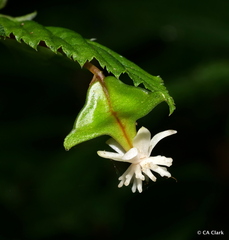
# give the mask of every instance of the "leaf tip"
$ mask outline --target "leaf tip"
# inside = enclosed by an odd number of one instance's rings
[[[167,102],[169,106],[169,116],[171,116],[171,114],[175,111],[176,107],[173,99],[170,97],[171,98],[167,100],[169,101]]]
[[[73,132],[71,132],[65,137],[63,145],[66,151],[68,151],[75,145],[72,141],[71,134]]]

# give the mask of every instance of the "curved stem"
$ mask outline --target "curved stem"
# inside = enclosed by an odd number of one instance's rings
[[[90,71],[94,75],[91,82],[90,81],[90,85],[97,81],[99,81],[102,87],[108,103],[111,113],[116,121],[117,123],[117,124],[122,132],[128,146],[129,146],[127,150],[128,150],[133,147],[132,144],[132,142],[127,133],[125,127],[122,122],[119,118],[117,114],[113,109],[113,107],[111,103],[110,96],[108,90],[104,81],[105,76],[101,70],[91,63],[87,61],[84,65],[83,67],[84,67]]]
[[[94,74],[93,78],[90,84],[90,85],[94,82],[98,80],[99,81],[103,83],[104,81],[105,76],[104,75],[102,71],[94,65],[88,61],[84,64],[83,68],[84,67],[90,71],[90,72]]]

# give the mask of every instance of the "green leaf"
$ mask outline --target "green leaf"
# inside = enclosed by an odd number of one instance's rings
[[[136,134],[136,120],[148,114],[155,106],[164,101],[164,95],[160,92],[150,92],[141,88],[127,85],[115,78],[115,77],[105,77],[104,82],[96,81],[89,88],[85,105],[79,114],[75,122],[73,129],[64,141],[64,145],[67,150],[75,145],[102,135],[108,135],[115,139],[125,150],[129,150],[132,146],[132,140]]]
[[[135,64],[101,44],[95,42],[84,38],[76,32],[67,29],[56,27],[45,27],[33,21],[17,21],[22,19],[20,19],[0,16],[0,34],[5,37],[9,37],[13,34],[16,40],[20,42],[23,41],[31,47],[37,50],[37,45],[44,45],[54,52],[61,51],[68,57],[79,63],[81,67],[88,61],[95,59],[98,61],[102,68],[106,68],[108,72],[112,73],[118,79],[122,73],[127,73],[133,81],[135,86],[137,86],[142,83],[144,87],[152,92],[160,92],[161,96],[163,96],[163,100],[166,101],[170,109],[170,115],[174,110],[175,108],[173,100],[166,89],[161,78],[157,76],[153,76],[146,72]]]

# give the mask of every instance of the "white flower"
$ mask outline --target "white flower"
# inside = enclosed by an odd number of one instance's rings
[[[166,167],[162,167],[158,165],[160,165],[168,167],[172,165],[172,158],[168,158],[160,155],[153,157],[150,156],[151,153],[156,144],[162,139],[166,137],[176,133],[176,130],[169,130],[161,132],[157,134],[151,139],[151,135],[148,129],[141,127],[133,140],[133,148],[126,152],[123,149],[115,140],[111,138],[107,142],[108,145],[117,152],[97,151],[98,155],[101,157],[118,161],[131,163],[131,164],[121,177],[119,177],[120,182],[118,186],[120,189],[123,185],[128,186],[133,179],[132,192],[136,192],[136,188],[141,194],[142,190],[142,183],[147,177],[155,182],[156,178],[151,171],[156,172],[162,176],[171,177],[171,174],[168,172]]]

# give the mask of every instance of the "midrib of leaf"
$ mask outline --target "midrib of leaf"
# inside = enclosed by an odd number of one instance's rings
[[[123,136],[126,141],[126,142],[129,147],[130,148],[126,150],[128,150],[133,147],[132,142],[126,131],[126,130],[121,120],[118,116],[116,112],[114,111],[110,98],[109,92],[104,81],[99,80],[100,86],[101,84],[105,97],[106,95],[107,104],[110,110],[110,112],[116,123],[122,133]]]

